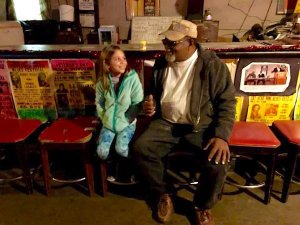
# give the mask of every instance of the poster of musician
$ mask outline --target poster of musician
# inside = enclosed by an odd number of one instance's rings
[[[249,103],[246,121],[254,122],[265,122],[266,124],[271,125],[273,121],[278,120],[289,120],[292,118],[292,114],[296,99],[296,94],[289,96],[250,96],[249,99]]]
[[[57,108],[59,116],[71,116],[77,114],[86,114],[88,110],[93,110],[95,103],[95,84],[96,80],[95,67],[93,61],[89,59],[52,59],[51,62],[51,67],[54,72],[55,94]]]
[[[50,65],[48,60],[40,59],[28,59],[24,60],[7,60],[6,63],[10,78],[10,83],[12,87],[13,98],[17,112],[20,118],[36,118],[45,121],[49,119],[53,119],[57,118],[56,107],[55,103],[53,90],[54,86],[54,82]]]
[[[0,119],[17,118],[17,114],[15,109],[12,95],[11,88],[9,80],[8,70],[6,68],[5,64],[5,60],[0,59]]]
[[[290,65],[287,63],[282,63],[260,62],[253,62],[242,69],[240,85],[240,90],[247,92],[255,93],[268,92],[274,92],[278,93],[283,92],[286,90],[290,83],[291,78]]]

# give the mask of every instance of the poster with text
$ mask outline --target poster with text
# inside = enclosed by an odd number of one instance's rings
[[[276,120],[289,120],[292,118],[292,114],[294,107],[296,99],[296,94],[293,95],[289,96],[250,96],[249,99],[249,103],[246,122],[247,121],[254,122],[264,122],[269,125],[270,125]]]
[[[89,113],[93,110],[95,105],[95,83],[96,81],[95,66],[93,61],[89,59],[52,59],[51,62],[51,66],[54,73],[55,91],[56,102],[59,116],[71,116],[79,114],[83,115]]]
[[[6,68],[5,64],[5,60],[0,59],[0,119],[6,119],[13,118],[17,118],[17,114],[15,109],[13,100],[11,88],[9,80],[8,70]]]
[[[241,115],[243,103],[244,97],[242,96],[237,96],[235,97],[236,101],[236,108],[235,117],[235,121],[240,121],[241,119]]]
[[[10,81],[12,88],[13,96],[17,112],[20,118],[31,118],[40,119],[41,121],[45,121],[49,119],[53,119],[57,118],[56,108],[53,90],[54,90],[54,82],[49,62],[48,60],[39,59],[35,59],[31,60],[29,59],[23,60],[7,60],[6,62],[10,77]]]
[[[298,89],[296,103],[295,102],[294,117],[293,115],[294,120],[300,120],[300,93],[299,88],[300,78],[299,80],[300,75],[300,71],[299,69],[298,80]]]

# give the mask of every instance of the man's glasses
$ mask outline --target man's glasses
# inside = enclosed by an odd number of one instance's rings
[[[177,45],[187,40],[187,39],[180,40],[176,41],[172,41],[166,38],[162,39],[163,46],[164,44],[165,46],[173,48]]]

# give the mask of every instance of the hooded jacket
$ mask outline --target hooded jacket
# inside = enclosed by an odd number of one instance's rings
[[[235,97],[235,89],[231,80],[230,73],[226,65],[218,58],[214,52],[207,50],[203,50],[197,43],[198,57],[195,64],[194,77],[191,93],[190,114],[191,112],[193,123],[193,132],[198,134],[190,135],[190,139],[195,139],[199,138],[199,135],[203,135],[207,129],[210,137],[219,137],[228,142],[235,118],[235,106],[236,102]],[[155,61],[153,77],[153,81],[151,87],[151,94],[153,94],[156,102],[156,116],[161,118],[161,113],[160,104],[160,100],[163,90],[163,76],[168,65],[168,63],[163,56]],[[198,140],[189,140],[193,143],[198,143]]]
[[[131,123],[135,120],[140,110],[140,104],[143,99],[143,91],[141,83],[138,75],[135,70],[131,70],[128,74],[124,75],[120,85],[118,93],[115,92],[114,87],[110,73],[109,75],[109,86],[108,90],[104,90],[101,80],[96,84],[96,106],[98,115],[102,122],[104,127],[113,131],[114,132],[120,132]]]

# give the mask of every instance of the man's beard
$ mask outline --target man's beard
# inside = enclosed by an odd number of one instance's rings
[[[176,59],[175,54],[173,52],[169,51],[167,51],[165,57],[166,61],[170,63],[174,62]]]

